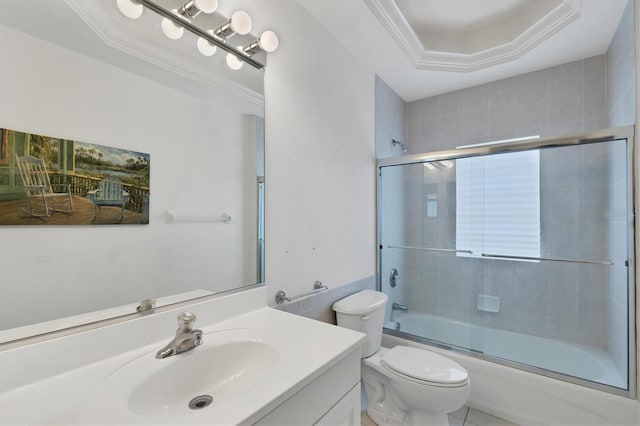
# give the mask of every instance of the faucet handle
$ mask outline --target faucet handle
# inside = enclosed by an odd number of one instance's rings
[[[191,330],[191,328],[192,324],[196,321],[197,317],[193,313],[187,312],[182,312],[178,317],[179,325],[179,329],[185,331]]]
[[[194,322],[195,322],[197,318],[195,314],[188,312],[185,311],[178,316],[178,320],[181,324],[190,325]]]

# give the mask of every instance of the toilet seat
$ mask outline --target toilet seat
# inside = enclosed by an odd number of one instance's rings
[[[402,346],[397,346],[385,352],[381,357],[381,364],[391,372],[411,381],[430,386],[445,387],[456,387],[465,386],[468,382],[468,373],[463,367],[447,358],[432,352],[410,347]]]

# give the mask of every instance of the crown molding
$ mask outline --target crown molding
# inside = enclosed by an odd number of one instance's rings
[[[573,22],[578,19],[581,0],[572,0],[564,1],[532,25],[522,31],[519,35],[509,42],[498,45],[494,47],[469,54],[452,52],[427,51],[406,18],[394,0],[363,0],[379,21],[398,47],[416,69],[461,72],[470,72],[512,61],[517,59],[536,47]]]
[[[412,64],[416,64],[421,60],[425,50],[421,42],[406,18],[397,5],[393,0],[364,0],[364,2],[374,14],[390,36]]]

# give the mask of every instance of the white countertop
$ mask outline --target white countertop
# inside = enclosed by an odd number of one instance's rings
[[[164,359],[155,359],[155,352],[168,343],[166,339],[142,346],[111,357],[7,390],[0,394],[0,424],[76,424],[81,425],[114,424],[219,424],[228,425],[253,423],[269,412],[351,352],[359,349],[363,334],[266,307],[262,307],[232,318],[208,324],[196,324],[204,333],[204,344],[188,352]],[[241,396],[217,401],[205,409],[193,411],[186,408],[178,413],[160,410],[156,413],[141,413],[132,401],[131,396],[137,386],[156,372],[174,362],[188,362],[189,356],[223,341],[229,330],[249,334],[256,332],[279,351],[277,363],[249,389],[243,390]],[[41,344],[43,362],[52,362],[51,356],[62,355],[46,352],[46,344]],[[200,304],[199,309],[215,309],[215,302],[211,306]],[[21,366],[4,364],[3,368],[21,368]],[[183,395],[187,402],[195,395]],[[61,356],[73,357],[73,352]],[[126,323],[121,331],[126,333]],[[0,363],[4,360],[0,351]]]

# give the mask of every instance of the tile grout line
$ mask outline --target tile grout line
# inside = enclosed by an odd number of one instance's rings
[[[463,420],[463,426],[465,426],[466,422],[470,409],[467,405],[467,409]]]

